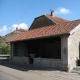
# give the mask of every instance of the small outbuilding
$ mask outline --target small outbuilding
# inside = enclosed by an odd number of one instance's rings
[[[71,67],[69,68],[72,69],[77,65],[76,62],[79,57],[80,59],[80,19],[78,20],[70,21],[57,17],[54,15],[54,11],[51,11],[51,14],[46,14],[38,17],[34,19],[34,20],[31,26],[28,31],[25,32],[16,37],[11,40],[10,41],[11,48],[10,53],[10,60],[15,62],[19,62],[23,63],[36,65],[40,66],[56,68],[57,69],[66,70],[67,67]]]

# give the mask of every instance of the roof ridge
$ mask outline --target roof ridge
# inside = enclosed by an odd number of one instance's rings
[[[79,21],[80,19],[75,19],[77,20],[72,20],[71,22],[75,21]]]
[[[62,19],[66,21],[70,21],[63,18],[56,16],[52,17],[50,14],[46,14],[44,15],[48,15],[53,18],[58,18]]]
[[[54,26],[60,25],[69,24],[70,22],[79,21],[80,19],[76,20],[70,21],[64,23],[54,24],[56,25],[52,24],[48,26],[44,26],[37,28],[35,28],[36,30],[42,28],[44,28]],[[33,29],[29,30],[27,31],[30,31],[35,30]]]

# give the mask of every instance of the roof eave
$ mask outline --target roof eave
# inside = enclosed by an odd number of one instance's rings
[[[78,25],[74,28],[74,29],[70,31],[70,34],[72,34],[77,30],[80,28],[80,24]]]
[[[21,41],[30,40],[39,39],[52,37],[56,37],[64,35],[70,35],[70,33],[61,33],[63,34],[52,35],[39,37],[34,38],[24,39],[20,40],[10,41],[10,44],[12,42],[16,42]]]

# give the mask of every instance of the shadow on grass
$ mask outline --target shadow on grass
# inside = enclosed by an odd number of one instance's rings
[[[18,70],[25,71],[34,70],[38,70],[42,71],[40,70],[47,71],[55,71],[57,70],[52,68],[48,67],[50,68],[46,67],[41,67],[31,64],[24,64],[13,62],[8,61],[10,60],[0,60],[0,65],[4,66]]]

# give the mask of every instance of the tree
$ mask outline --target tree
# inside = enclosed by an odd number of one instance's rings
[[[10,52],[10,47],[11,46],[7,45],[0,44],[1,48],[2,46],[1,53],[2,54],[9,54]]]

